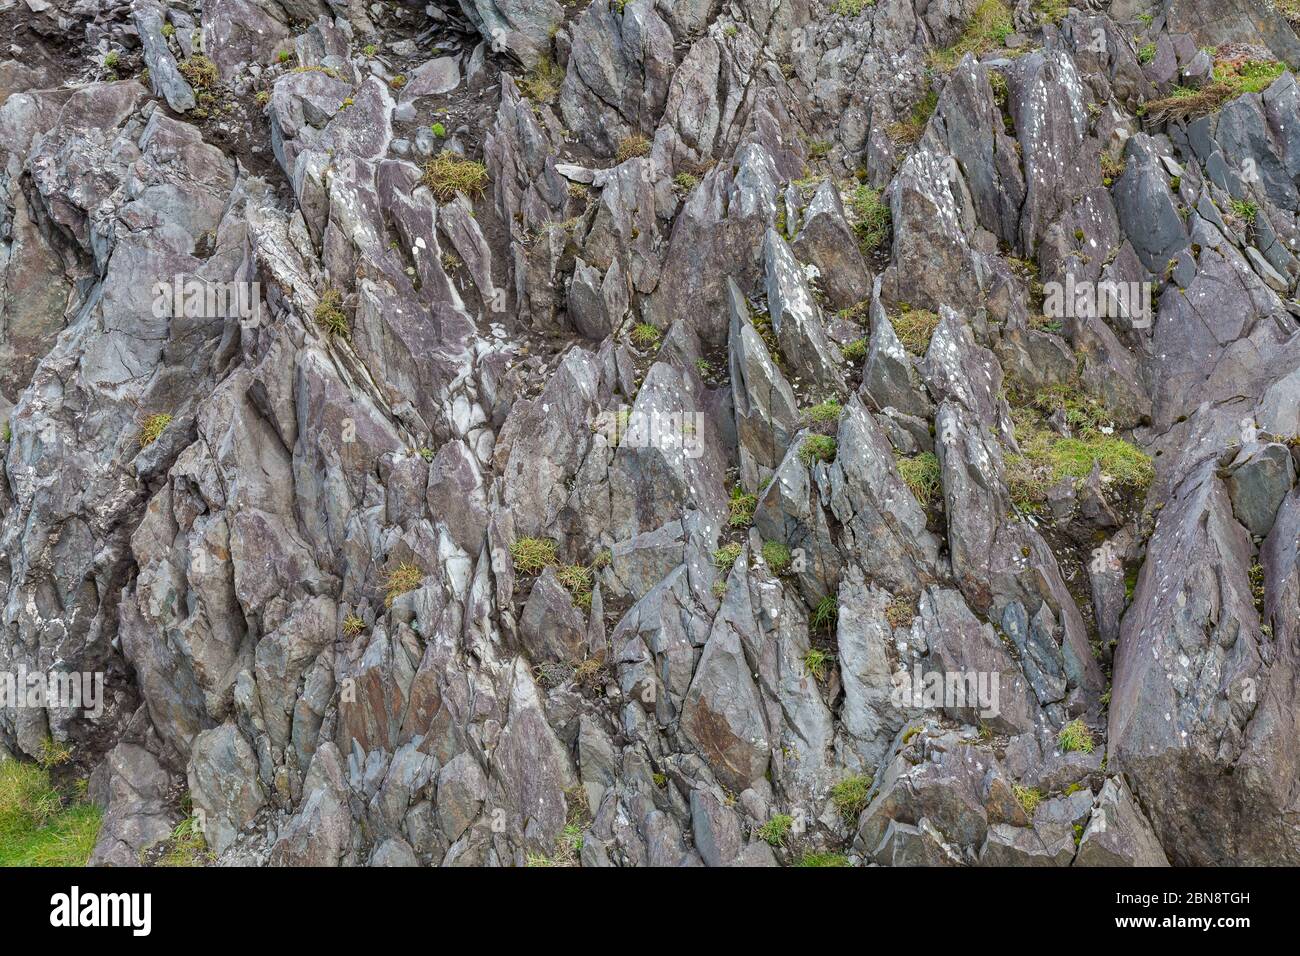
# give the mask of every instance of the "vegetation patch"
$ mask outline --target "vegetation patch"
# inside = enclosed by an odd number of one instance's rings
[[[835,784],[830,791],[831,800],[846,822],[853,824],[868,804],[868,796],[873,783],[873,776],[862,774],[852,774]]]
[[[157,413],[147,417],[142,421],[139,437],[139,443],[142,448],[146,447],[156,441],[174,418],[168,413]]]
[[[549,539],[524,537],[515,540],[510,546],[510,552],[514,569],[520,573],[529,574],[538,574],[547,566],[556,562],[556,543]]]
[[[931,54],[931,64],[937,68],[945,71],[953,69],[968,52],[978,57],[994,49],[1003,46],[1006,39],[1015,31],[1011,10],[1000,0],[983,0],[974,12],[961,38],[951,47]]]
[[[846,361],[856,365],[862,363],[865,359],[868,353],[868,348],[869,344],[867,338],[858,338],[844,345],[842,349],[842,353]]]
[[[617,161],[621,163],[633,158],[645,156],[650,152],[651,143],[645,136],[638,134],[632,134],[622,139],[617,145],[616,156]]]
[[[818,648],[810,648],[804,655],[804,667],[806,672],[819,682],[824,681],[830,666],[835,660],[834,656]]]
[[[652,348],[658,345],[662,337],[661,331],[651,323],[641,322],[635,325],[631,331],[629,336],[633,344],[640,348]]]
[[[591,569],[581,564],[561,566],[555,574],[559,583],[569,591],[575,604],[584,609],[590,609],[592,600],[593,582],[593,574]]]
[[[927,506],[939,498],[942,490],[940,464],[936,455],[932,452],[924,452],[915,456],[896,458],[897,466],[901,477],[921,504]]]
[[[201,54],[194,54],[184,60],[179,66],[180,72],[195,92],[209,92],[219,85],[219,73],[214,63],[208,58]]]
[[[786,814],[776,814],[766,823],[758,829],[757,835],[771,846],[783,846],[793,824],[793,816]]]
[[[407,562],[402,562],[390,572],[387,579],[385,605],[389,608],[400,595],[417,589],[421,583],[423,574],[419,567]]]
[[[728,522],[731,527],[738,528],[748,527],[752,521],[757,504],[757,496],[746,492],[741,486],[737,485],[731,491],[729,502],[729,517]]]
[[[762,551],[762,558],[771,572],[776,575],[783,574],[790,566],[792,562],[792,553],[789,547],[781,542],[773,540],[763,542]]]
[[[892,324],[897,338],[907,351],[917,355],[923,355],[928,348],[932,336],[941,318],[934,312],[926,310],[915,310],[904,307]]]
[[[33,866],[56,866],[81,867],[87,864],[99,832],[102,816],[99,809],[85,802],[82,794],[64,795],[52,785],[47,767],[13,760],[0,763],[0,867]]]
[[[903,145],[914,145],[921,137],[927,124],[937,105],[938,95],[935,91],[931,90],[916,104],[906,118],[891,125],[887,131],[893,142]]]
[[[917,602],[912,598],[906,595],[900,595],[890,601],[885,610],[885,617],[890,626],[896,628],[909,626],[918,613]]]
[[[725,574],[730,571],[743,550],[741,545],[737,543],[729,543],[718,548],[714,553],[714,559],[715,567],[721,572]]]
[[[808,852],[803,855],[796,865],[800,867],[849,867],[850,863],[848,857],[842,854]]]
[[[842,405],[838,402],[833,400],[826,400],[804,410],[803,415],[808,422],[816,424],[832,424],[838,421],[843,411]]]
[[[1268,88],[1286,69],[1285,65],[1277,61],[1263,61],[1244,58],[1216,60],[1211,82],[1200,88],[1175,87],[1169,96],[1147,102],[1139,110],[1148,126],[1155,126],[1166,122],[1190,120],[1216,111],[1229,101],[1247,93],[1258,93]]]
[[[849,196],[848,207],[860,248],[864,255],[869,255],[882,245],[888,235],[890,226],[890,210],[888,205],[882,201],[879,191],[864,184],[859,184]]]
[[[187,816],[172,831],[165,844],[156,865],[162,867],[194,867],[203,866],[213,862],[214,857],[207,844],[197,817]]]
[[[857,17],[863,10],[874,6],[875,0],[835,0],[831,8],[832,12],[840,16],[853,17]]]
[[[557,97],[564,77],[564,71],[548,56],[543,56],[535,67],[524,79],[519,81],[519,87],[526,97],[535,103],[549,103]]]
[[[1016,439],[1022,453],[1007,455],[1005,459],[1007,483],[1012,500],[1024,510],[1036,510],[1045,500],[1048,488],[1065,478],[1080,480],[1090,475],[1094,461],[1099,462],[1103,476],[1132,495],[1143,494],[1155,476],[1151,458],[1129,442],[1112,434],[1107,434],[1095,425],[1084,424],[1075,436],[1062,436],[1047,427],[1041,415],[1034,408],[1020,408],[1013,411]],[[1085,407],[1077,406],[1067,416],[1073,414],[1083,420],[1095,414]]]
[[[1057,741],[1063,752],[1078,751],[1089,754],[1093,752],[1095,744],[1091,733],[1081,719],[1075,719],[1064,726],[1058,734]]]
[[[837,449],[836,439],[830,436],[815,434],[806,437],[800,447],[799,456],[802,463],[806,466],[810,466],[816,461],[828,463],[834,460]]]
[[[350,323],[347,315],[342,306],[342,296],[339,291],[331,289],[322,294],[312,316],[317,323],[327,334],[345,339],[350,338]]]
[[[461,158],[448,151],[444,151],[426,162],[421,180],[441,202],[449,202],[462,193],[471,198],[482,195],[488,182],[487,168],[481,163]]]
[[[817,629],[829,631],[834,629],[838,616],[838,602],[834,596],[827,596],[822,599],[814,609],[810,619],[811,626]]]
[[[1026,787],[1019,784],[1013,784],[1013,793],[1027,815],[1032,818],[1035,810],[1043,798],[1040,789]]]
[[[344,619],[342,623],[342,631],[345,637],[349,639],[353,639],[361,634],[365,628],[364,620],[354,613],[349,613]]]

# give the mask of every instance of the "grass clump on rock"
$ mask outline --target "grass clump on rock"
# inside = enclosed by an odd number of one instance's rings
[[[630,159],[645,156],[650,152],[651,144],[647,138],[639,134],[632,134],[622,139],[617,145],[616,158],[619,164]]]
[[[322,294],[312,316],[319,326],[329,335],[346,339],[350,338],[351,328],[347,315],[343,308],[342,294],[338,291],[331,289]]]
[[[172,415],[165,413],[159,413],[148,416],[144,419],[141,425],[139,440],[140,447],[144,448],[156,441],[173,419]]]
[[[865,360],[868,353],[868,340],[865,338],[858,338],[844,345],[842,349],[842,353],[845,359],[851,363],[858,364]]]
[[[1011,9],[1001,0],[983,0],[975,10],[964,32],[955,45],[944,50],[936,51],[931,54],[931,64],[938,69],[946,71],[953,69],[968,52],[974,54],[977,58],[993,49],[1003,46],[1004,42],[1015,30]]]
[[[860,774],[852,774],[837,783],[831,788],[830,795],[832,802],[845,820],[851,823],[855,821],[868,804],[868,796],[874,780],[870,775]]]
[[[1040,790],[1023,786],[1019,784],[1013,784],[1012,789],[1014,795],[1027,815],[1032,817],[1042,798],[1042,794]]]
[[[788,814],[776,814],[766,823],[758,829],[757,835],[771,846],[782,846],[793,824],[793,817]]]
[[[1077,751],[1089,754],[1093,752],[1095,745],[1090,731],[1081,719],[1076,719],[1063,726],[1056,740],[1064,753]]]
[[[790,567],[792,560],[792,553],[789,547],[782,542],[770,540],[763,543],[762,550],[762,557],[771,572],[776,575],[782,574]]]
[[[657,327],[650,323],[642,322],[636,324],[630,332],[630,338],[633,344],[641,348],[651,348],[657,345],[663,335]]]
[[[834,460],[837,449],[837,443],[835,438],[825,435],[814,434],[806,437],[799,450],[799,456],[802,463],[806,466],[810,466],[816,461],[828,463]]]
[[[414,590],[420,586],[423,575],[421,571],[417,566],[407,562],[402,562],[388,574],[385,605],[390,608],[400,595]]]
[[[896,461],[900,476],[921,504],[928,505],[937,499],[942,490],[940,464],[936,455],[932,452],[924,452],[915,456],[907,457],[898,457]]]
[[[809,852],[803,855],[796,865],[800,867],[849,867],[850,863],[848,857],[842,854]]]
[[[574,604],[583,609],[591,608],[593,589],[593,573],[591,569],[581,564],[561,566],[556,573],[557,581],[571,593]]]
[[[174,828],[164,845],[163,851],[157,862],[157,866],[170,868],[202,866],[212,862],[214,858],[208,847],[198,819],[189,815]]]
[[[526,537],[515,540],[510,546],[510,553],[515,571],[527,574],[535,574],[540,572],[547,566],[556,563],[556,546],[554,541],[548,539]]]
[[[804,410],[804,416],[807,421],[816,424],[832,424],[840,419],[843,409],[841,404],[833,400],[826,400]]]
[[[714,553],[714,559],[715,567],[724,574],[730,572],[742,550],[742,546],[737,543],[729,543],[718,548]]]
[[[804,667],[806,672],[819,682],[825,679],[829,666],[834,660],[833,656],[817,648],[810,648],[804,655]]]
[[[854,231],[863,254],[870,254],[881,246],[888,234],[890,225],[890,208],[882,199],[879,191],[863,184],[856,187],[850,195],[848,205],[852,215]]]
[[[183,61],[179,67],[181,74],[196,92],[208,92],[219,84],[219,73],[214,63],[208,58],[201,54],[194,54]]]
[[[752,522],[757,503],[757,496],[746,492],[738,485],[731,490],[728,507],[729,511],[728,523],[731,527],[740,528],[747,527]]]
[[[448,151],[444,151],[429,160],[425,164],[422,181],[440,201],[449,202],[462,193],[472,198],[482,195],[488,181],[487,168],[481,163],[461,158]]]
[[[940,319],[936,313],[928,310],[917,310],[904,307],[892,324],[897,338],[907,351],[913,354],[922,355],[926,352],[933,334],[939,323]]]
[[[913,145],[919,141],[929,120],[937,105],[938,94],[931,90],[920,100],[905,119],[891,125],[888,130],[891,139],[902,145]]]
[[[548,56],[543,56],[525,79],[519,81],[520,88],[526,97],[536,103],[548,103],[554,100],[559,93],[560,86],[564,78],[564,71]]]
[[[818,629],[832,630],[837,622],[838,614],[838,602],[834,596],[827,596],[820,601],[814,609],[810,619],[811,626]]]

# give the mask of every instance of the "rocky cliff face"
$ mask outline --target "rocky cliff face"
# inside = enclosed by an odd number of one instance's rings
[[[1119,865],[1300,863],[1300,334],[1300,86],[1300,43],[1283,13],[1254,0],[1056,4],[1046,0],[780,0],[462,0],[423,7],[335,0],[0,0],[0,405],[0,671],[104,676],[102,707],[8,700],[0,710],[0,759],[32,760],[57,744],[105,814],[92,862],[125,866],[154,860],[192,812],[212,862],[263,865]]]

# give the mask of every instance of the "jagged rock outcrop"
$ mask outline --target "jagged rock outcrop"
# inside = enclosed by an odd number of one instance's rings
[[[1181,2],[1148,19],[1099,8],[1055,12],[1024,3],[737,4],[464,0],[450,7],[283,0],[144,0],[99,9],[53,0],[31,5],[0,65],[0,674],[52,675],[60,694],[0,705],[0,758],[47,763],[52,787],[100,821],[91,863],[128,867],[194,852],[192,862],[284,866],[1236,865],[1297,863],[1300,353],[1299,41],[1284,18],[1255,0]],[[103,680],[99,707],[68,694],[83,674]]]

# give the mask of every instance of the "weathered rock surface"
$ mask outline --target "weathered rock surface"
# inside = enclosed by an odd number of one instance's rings
[[[778,4],[465,0],[454,6],[247,0],[99,5],[33,1],[2,15],[15,34],[0,63],[0,672],[102,676],[102,708],[66,697],[0,706],[0,757],[31,761],[64,749],[102,819],[91,863],[146,866],[177,850],[177,833],[203,831],[202,863],[291,866],[761,866],[797,864],[812,853],[875,865],[1296,864],[1298,751],[1300,261],[1300,42],[1282,15],[1256,0],[1065,12],[1007,3],[1015,32],[987,49],[968,35],[978,3]]]

